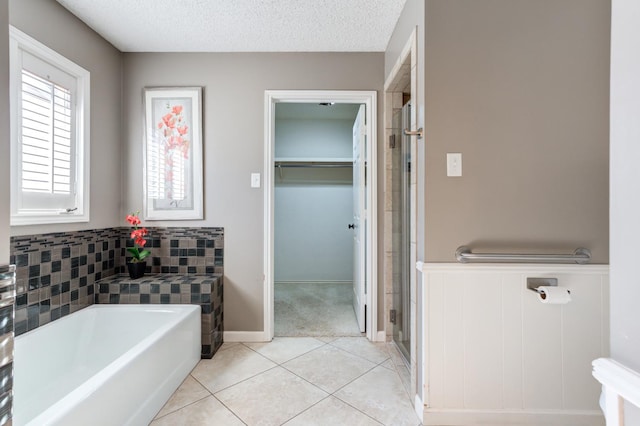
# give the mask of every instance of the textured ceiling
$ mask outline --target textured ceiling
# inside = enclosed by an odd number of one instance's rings
[[[126,52],[287,52],[384,51],[406,0],[133,0],[56,0],[120,50]]]

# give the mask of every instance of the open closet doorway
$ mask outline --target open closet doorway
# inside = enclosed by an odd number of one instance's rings
[[[358,190],[361,171],[360,135],[362,131],[363,112],[359,115],[361,104],[316,103],[280,103],[276,105],[275,122],[274,238],[274,335],[278,337],[303,336],[359,336],[364,330],[364,319],[361,313],[360,288],[361,280],[358,262],[363,239],[358,232],[363,227],[356,223],[362,192]]]
[[[375,176],[369,176],[375,162],[375,114],[375,92],[286,92],[266,92],[265,206],[266,210],[265,263],[265,330],[267,339],[277,336],[357,336],[365,333],[372,341],[377,332],[374,328],[376,314],[375,257]]]

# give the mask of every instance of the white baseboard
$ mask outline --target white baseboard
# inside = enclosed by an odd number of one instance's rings
[[[253,331],[249,332],[245,331],[225,331],[223,335],[223,342],[268,342],[272,340],[269,337],[266,332],[262,331]]]
[[[517,411],[495,410],[453,410],[424,408],[422,425],[455,426],[470,426],[481,425],[504,426],[523,425],[538,426],[542,425],[549,426],[605,426],[604,416],[599,411],[555,410],[527,410]]]
[[[386,334],[384,330],[380,331],[378,331],[375,339],[376,339],[377,342],[386,342]]]
[[[424,404],[420,396],[416,394],[415,396],[414,403],[414,410],[419,419],[420,420],[421,424],[424,424]]]

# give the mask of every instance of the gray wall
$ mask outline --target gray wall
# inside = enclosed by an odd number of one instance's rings
[[[274,155],[276,159],[283,158],[349,158],[353,158],[353,139],[352,132],[354,120],[332,119],[279,119],[276,113],[275,140]]]
[[[353,221],[353,191],[352,168],[286,168],[275,173],[274,208],[274,278],[276,282],[353,281],[353,231],[346,226]],[[353,157],[353,120],[321,119],[276,119],[275,130],[275,158],[324,158],[349,159]]]
[[[611,284],[611,354],[613,358],[640,372],[640,313],[637,308],[640,297],[640,283],[635,252],[637,243],[640,239],[640,193],[640,169],[637,164],[640,160],[640,101],[640,52],[637,47],[640,40],[640,4],[635,0],[615,0],[613,4],[612,19],[611,96]]]
[[[453,262],[455,248],[464,243],[480,249],[566,250],[581,246],[592,249],[594,263],[608,263],[608,125],[610,2],[601,0],[426,0],[426,101],[425,105],[426,153],[426,260]],[[462,152],[463,178],[446,178],[446,152]]]
[[[383,53],[353,53],[197,54],[143,53],[124,55],[124,147],[123,158],[126,168],[124,172],[124,212],[142,208],[142,164],[143,122],[142,89],[146,86],[204,86],[204,149],[205,219],[201,221],[153,223],[159,226],[220,226],[225,228],[225,313],[225,330],[230,331],[263,331],[263,189],[250,189],[250,172],[263,172],[264,130],[264,91],[292,89],[381,90],[383,82]]]
[[[121,104],[122,54],[55,1],[31,0],[9,0],[9,23],[91,72],[91,98],[90,149],[91,153],[90,176],[90,223],[11,227],[11,235],[21,235],[50,232],[110,227],[124,224],[124,217],[120,217],[121,187],[123,183],[121,179]]]
[[[289,169],[283,169],[283,178],[276,177],[274,196],[274,278],[276,282],[314,282],[353,281],[353,231],[346,226],[353,221],[353,186],[351,169]]]
[[[9,203],[10,194],[9,187],[9,165],[10,131],[9,127],[5,125],[0,128],[0,265],[9,263],[9,216],[10,210]],[[0,122],[5,123],[9,123],[9,46],[8,23],[8,0],[0,0],[0,44]]]

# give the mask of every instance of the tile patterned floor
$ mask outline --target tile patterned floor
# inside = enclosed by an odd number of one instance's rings
[[[421,424],[414,412],[407,390],[408,385],[404,366],[394,346],[384,343],[373,343],[362,337],[321,338],[301,337],[276,337],[271,343],[225,343],[212,360],[201,360],[191,373],[158,414],[150,426],[245,425],[285,425],[289,426],[338,425],[371,425],[416,426]]]
[[[288,337],[311,336],[362,336],[357,323],[353,307],[353,287],[351,283],[332,283],[276,282],[274,286],[275,336]]]

